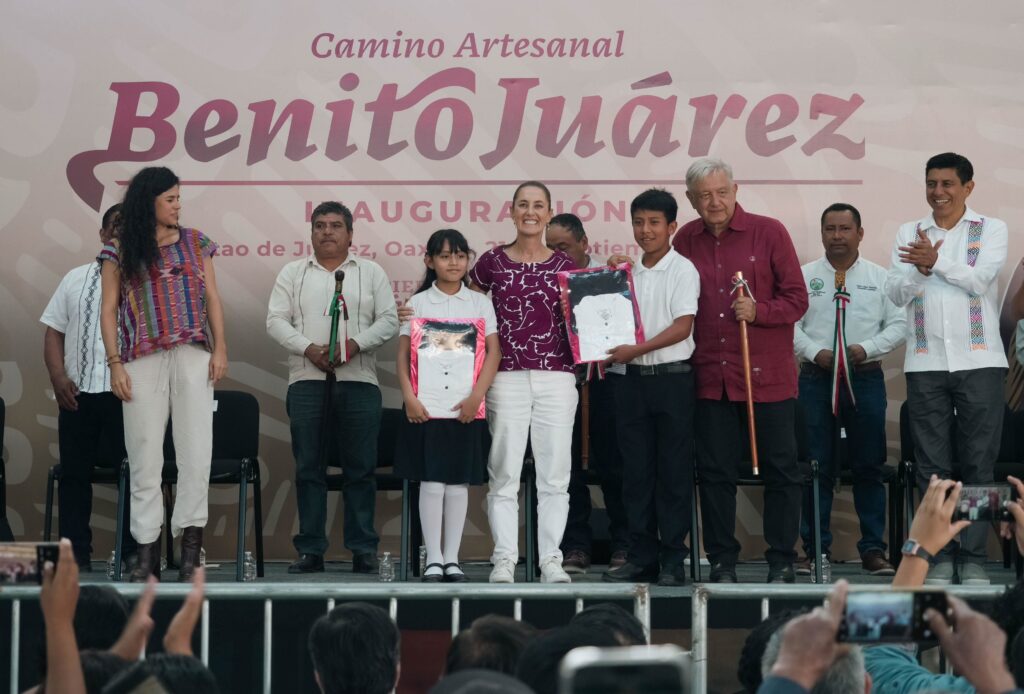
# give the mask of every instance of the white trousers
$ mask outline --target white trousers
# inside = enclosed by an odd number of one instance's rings
[[[575,375],[571,373],[525,370],[498,373],[487,395],[487,410],[492,439],[488,464],[489,486],[487,501],[488,517],[495,544],[492,563],[502,557],[518,560],[519,516],[518,497],[524,455],[529,438],[536,467],[538,510],[538,548],[541,561],[553,557],[561,561],[560,545],[567,521],[569,502],[568,487],[570,478],[572,433],[578,396],[575,386]]]
[[[208,373],[210,354],[200,346],[188,344],[145,356],[124,364],[131,381],[131,400],[123,403],[125,441],[131,476],[131,533],[138,543],[145,544],[155,542],[160,536],[163,519],[163,501],[160,489],[164,462],[163,445],[168,416],[173,416],[173,437],[178,473],[175,502],[171,525],[174,537],[180,535],[183,528],[192,526],[205,527],[208,516],[208,495],[212,450],[213,386]]]

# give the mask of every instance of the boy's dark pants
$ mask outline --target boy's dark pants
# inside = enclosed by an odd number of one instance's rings
[[[640,367],[631,367],[625,376],[613,376],[619,445],[624,463],[623,496],[630,536],[628,561],[636,567],[659,567],[663,570],[672,570],[682,565],[687,554],[686,537],[690,533],[694,456],[693,418],[695,397],[694,375],[688,364],[679,364],[686,372],[639,375]]]

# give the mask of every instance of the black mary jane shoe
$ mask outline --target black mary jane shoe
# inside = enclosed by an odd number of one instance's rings
[[[444,575],[444,582],[457,583],[467,582],[468,580],[465,574],[457,562],[445,564],[443,567]],[[453,568],[456,570],[450,573],[448,572],[449,568]]]
[[[441,583],[445,578],[443,565],[439,563],[431,563],[426,566],[423,574],[421,577],[421,581],[425,583]],[[429,574],[427,573],[432,567],[437,567],[441,569],[441,573],[435,574]]]

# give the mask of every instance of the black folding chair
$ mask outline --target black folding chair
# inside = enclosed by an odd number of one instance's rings
[[[258,460],[259,438],[259,403],[252,394],[239,391],[217,390],[214,394],[216,409],[213,416],[213,444],[210,484],[237,484],[239,488],[237,546],[236,553],[236,581],[243,581],[248,487],[252,484],[257,576],[264,576],[264,563],[260,469]],[[115,580],[120,580],[122,538],[120,526],[130,473],[127,458],[121,466],[118,505],[119,520],[115,548]],[[168,492],[178,482],[172,434],[173,421],[170,421],[164,441],[164,454],[165,462],[162,475],[162,487]],[[165,501],[165,531],[170,529],[173,504]],[[168,538],[168,557],[172,558],[172,541]]]

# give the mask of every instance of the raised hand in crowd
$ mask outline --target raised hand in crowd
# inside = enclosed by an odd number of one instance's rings
[[[962,483],[940,478],[933,474],[912,522],[908,538],[917,542],[930,555],[935,555],[972,522],[966,520],[952,522],[952,516],[961,495]],[[900,564],[893,581],[893,586],[909,587],[923,585],[930,563],[921,557],[906,556]]]
[[[809,691],[828,670],[839,653],[842,645],[836,642],[836,636],[845,608],[848,584],[845,580],[839,580],[825,604],[802,616],[795,618],[783,627],[782,641],[778,658],[771,670],[770,676],[788,679]]]
[[[148,580],[123,631],[115,644],[110,648],[110,652],[130,662],[138,660],[144,653],[149,636],[155,625],[150,613],[155,600],[157,579],[151,575]]]
[[[48,690],[65,694],[84,694],[86,690],[73,624],[79,592],[78,571],[70,541],[66,538],[60,540],[57,566],[48,561],[42,568],[42,585],[40,593],[40,604],[45,622],[47,665],[46,680]]]
[[[193,577],[192,588],[181,607],[169,625],[164,637],[163,643],[165,652],[171,654],[193,656],[192,645],[192,636],[200,615],[204,598],[205,588],[205,567],[197,567]]]
[[[950,609],[948,617],[931,608],[923,615],[937,636],[944,652],[955,670],[971,683],[979,694],[1002,694],[1016,690],[1016,682],[1007,667],[1004,655],[1006,635],[991,619],[973,610],[961,600],[950,595],[947,599]]]

